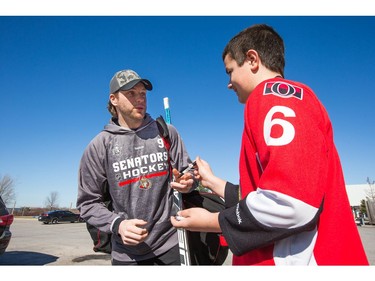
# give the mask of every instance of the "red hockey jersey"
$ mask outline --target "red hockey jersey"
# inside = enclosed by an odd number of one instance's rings
[[[245,111],[245,125],[242,140],[240,163],[240,185],[241,201],[238,197],[238,188],[228,183],[225,192],[225,197],[228,208],[219,215],[219,221],[225,238],[233,254],[233,265],[368,265],[368,263],[350,207],[346,192],[340,161],[334,144],[332,126],[326,111],[311,89],[302,84],[278,78],[265,81],[256,87],[247,100]]]

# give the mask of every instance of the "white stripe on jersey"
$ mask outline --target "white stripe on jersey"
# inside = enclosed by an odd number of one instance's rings
[[[246,199],[246,204],[248,208],[257,221],[269,227],[292,228],[302,226],[311,221],[318,211],[318,209],[302,201],[276,191],[268,190],[264,190],[258,187],[256,191],[249,193]]]

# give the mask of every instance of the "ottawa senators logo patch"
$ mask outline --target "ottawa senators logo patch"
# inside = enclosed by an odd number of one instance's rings
[[[142,189],[150,189],[152,185],[152,182],[144,176],[141,176],[140,181],[140,183],[139,188]]]
[[[291,85],[287,83],[283,82],[267,82],[265,85],[263,95],[267,95],[271,94],[284,98],[289,98],[293,97],[302,100],[303,96],[303,89],[299,87]]]

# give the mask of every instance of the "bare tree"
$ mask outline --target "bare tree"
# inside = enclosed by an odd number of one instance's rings
[[[51,210],[55,208],[58,208],[58,198],[59,200],[58,192],[51,192],[49,196],[47,197],[45,202],[45,206]]]
[[[372,200],[373,201],[375,201],[375,190],[374,185],[375,181],[373,179],[372,182],[368,176],[367,178],[367,182],[369,185],[369,189],[365,190],[365,192],[368,198]]]
[[[14,185],[15,187],[15,182],[11,176],[7,175],[2,176],[4,177],[0,177],[0,195],[6,205],[10,203],[10,202],[14,202],[16,197],[15,194]]]

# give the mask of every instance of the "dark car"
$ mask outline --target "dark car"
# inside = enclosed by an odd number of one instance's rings
[[[12,214],[9,214],[9,213],[0,195],[0,254],[3,254],[8,246],[11,238],[12,234],[10,230],[10,227],[13,222],[14,218]]]
[[[61,222],[72,222],[70,223],[78,222],[82,222],[83,220],[81,219],[79,214],[76,214],[70,211],[62,210],[55,210],[51,211],[45,212],[38,217],[38,221],[45,223],[43,224],[47,224],[51,223],[54,224]]]

